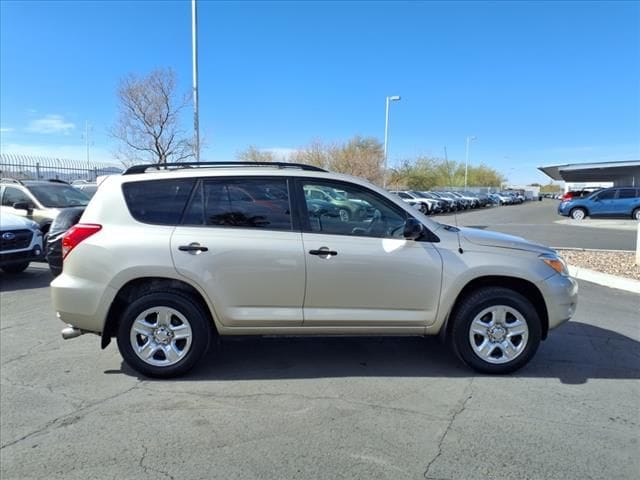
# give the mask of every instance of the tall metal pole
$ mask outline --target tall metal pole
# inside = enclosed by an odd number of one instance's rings
[[[466,137],[466,144],[465,165],[465,173],[464,184],[465,192],[467,188],[468,174],[468,167],[469,153],[469,149],[470,137]]]
[[[197,9],[196,0],[192,0],[192,53],[193,75],[193,95],[194,117],[194,140],[195,158],[197,162],[200,162],[200,146],[199,123],[198,92],[198,68],[197,45]]]
[[[87,168],[89,168],[90,155],[89,154],[89,125],[88,121],[85,121],[85,134],[86,152],[86,156]]]
[[[388,95],[386,98],[386,109],[384,143],[384,161],[383,184],[383,188],[386,188],[387,182],[387,159],[388,137],[389,111],[389,106],[390,98]]]

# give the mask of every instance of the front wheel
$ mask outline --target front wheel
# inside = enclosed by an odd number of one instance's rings
[[[209,319],[200,305],[189,296],[177,291],[152,292],[139,298],[130,304],[123,314],[118,328],[117,341],[120,352],[126,363],[139,373],[149,377],[168,378],[182,375],[189,371],[202,357],[207,351],[211,334]]]
[[[584,209],[580,208],[574,208],[570,213],[571,218],[575,220],[582,220],[587,216],[587,212]]]
[[[632,214],[632,218],[636,220],[640,220],[640,208],[636,208],[633,212]]]
[[[466,364],[479,372],[493,374],[505,374],[513,372],[524,366],[533,356],[537,350],[541,340],[541,322],[537,312],[529,300],[513,290],[500,287],[488,287],[476,291],[465,298],[457,308],[451,333],[452,346],[458,357]]]
[[[15,274],[20,273],[27,269],[30,263],[31,262],[20,262],[22,263],[17,263],[6,265],[1,269],[6,273],[11,274]]]

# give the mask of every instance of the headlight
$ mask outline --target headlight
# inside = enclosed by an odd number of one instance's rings
[[[539,258],[546,264],[558,273],[565,276],[569,275],[568,269],[565,261],[558,255],[546,254],[542,254]]]

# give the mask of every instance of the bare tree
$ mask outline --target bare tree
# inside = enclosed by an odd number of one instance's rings
[[[266,150],[261,150],[254,146],[249,146],[248,148],[242,151],[238,152],[236,156],[237,160],[247,162],[273,162],[277,161],[273,152]]]
[[[176,76],[172,68],[159,68],[142,77],[131,74],[121,80],[117,93],[119,104],[119,117],[110,132],[112,136],[120,141],[119,149],[116,155],[125,166],[145,161],[155,163],[179,162],[194,156],[194,142],[179,126],[179,117],[181,112],[189,103],[190,95],[179,96],[176,92]]]

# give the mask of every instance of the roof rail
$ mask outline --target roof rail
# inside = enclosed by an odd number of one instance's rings
[[[23,185],[23,181],[22,183],[20,180],[12,178],[0,178],[0,182],[5,183],[11,183]]]
[[[127,175],[145,173],[147,169],[168,170],[187,168],[214,167],[235,167],[239,166],[250,167],[276,167],[281,169],[290,168],[295,168],[308,171],[326,172],[326,170],[315,166],[297,163],[277,162],[253,162],[231,161],[225,161],[221,162],[189,162],[135,165],[126,170],[122,175]]]
[[[65,184],[69,185],[69,182],[59,179],[48,179],[48,182],[57,183]]]

